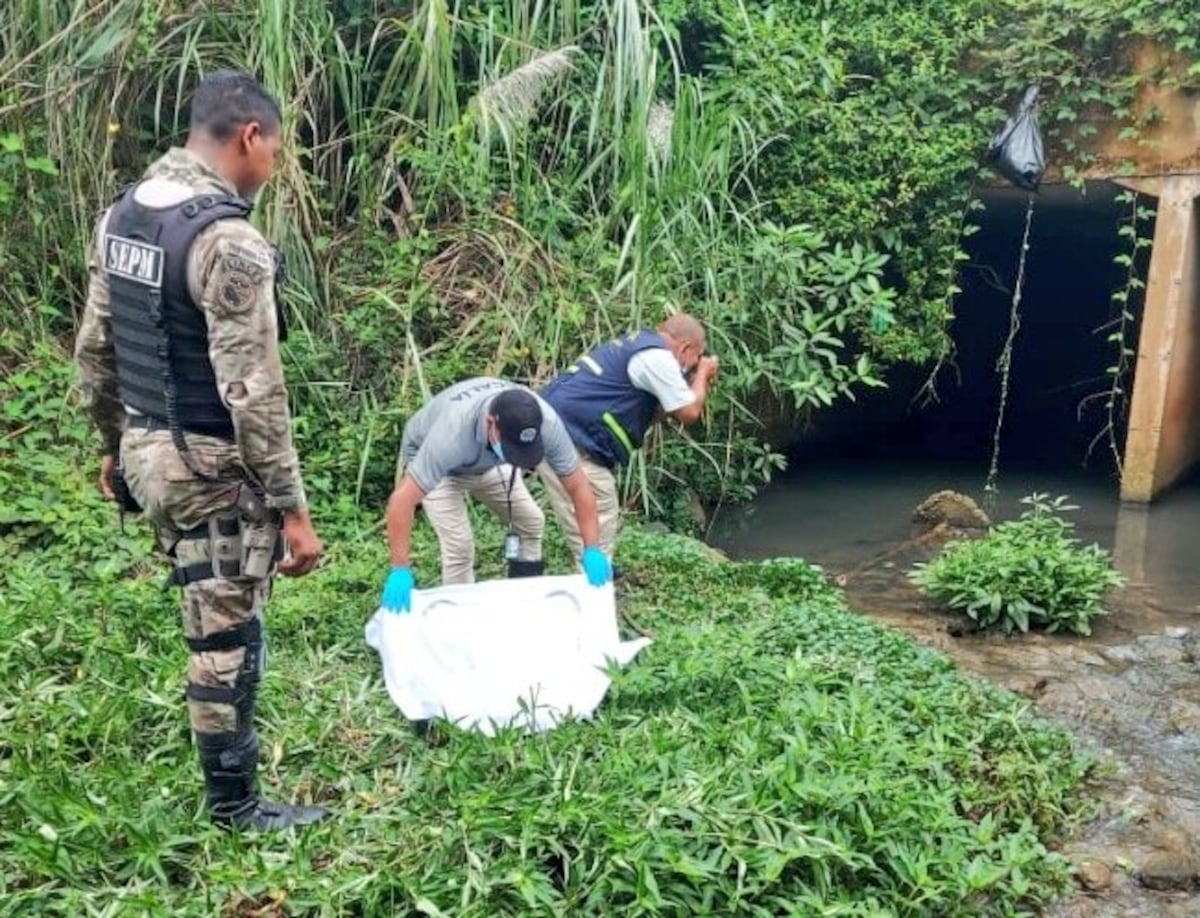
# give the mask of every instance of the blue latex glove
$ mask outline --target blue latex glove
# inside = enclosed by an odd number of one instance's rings
[[[410,612],[411,606],[411,596],[414,584],[413,574],[408,566],[392,568],[385,582],[381,600],[382,607],[387,611],[398,614]]]
[[[601,549],[595,546],[586,546],[582,554],[582,565],[589,584],[596,587],[602,586],[610,582],[612,578],[612,568],[610,560]]]

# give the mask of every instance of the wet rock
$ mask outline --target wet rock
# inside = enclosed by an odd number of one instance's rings
[[[1167,720],[1171,729],[1180,734],[1187,733],[1195,733],[1200,731],[1200,705],[1184,701],[1175,700],[1171,703]]]
[[[1200,660],[1200,634],[1194,631],[1190,631],[1180,638],[1183,652],[1183,662],[1193,664]],[[1167,629],[1170,631],[1175,629]]]
[[[1123,694],[1122,685],[1100,675],[1092,675],[1084,673],[1068,681],[1064,680],[1057,684],[1056,697],[1074,709],[1088,709],[1092,706],[1102,703],[1114,703],[1119,701]]]
[[[1182,663],[1185,658],[1185,649],[1181,641],[1172,639],[1161,635],[1146,635],[1138,638],[1135,645],[1139,652],[1137,662],[1160,664],[1175,664]]]
[[[1111,663],[1123,664],[1140,662],[1143,658],[1143,650],[1137,646],[1127,645],[1119,645],[1099,648],[1099,654]]]
[[[1112,885],[1113,877],[1111,869],[1105,864],[1093,861],[1085,861],[1076,867],[1075,874],[1081,886],[1088,891],[1097,892],[1106,890]]]
[[[1048,684],[1048,679],[1044,677],[1036,677],[1030,676],[1016,679],[1008,687],[1015,693],[1029,698],[1036,699],[1044,695]]]
[[[1070,654],[1073,660],[1083,665],[1097,667],[1103,667],[1108,665],[1109,661],[1099,654],[1079,648],[1071,648]]]
[[[915,508],[912,515],[912,522],[921,527],[922,531],[929,531],[941,525],[954,529],[982,531],[991,527],[991,520],[972,498],[951,490],[943,490],[930,495]]]
[[[1057,903],[1045,914],[1050,918],[1104,918],[1104,913],[1099,902],[1094,899],[1086,897],[1079,897],[1069,901]]]
[[[965,618],[960,621],[952,622],[946,626],[946,632],[952,637],[962,637],[975,634],[980,633],[982,629],[978,622]]]
[[[1142,885],[1150,889],[1162,891],[1185,891],[1200,888],[1200,864],[1190,855],[1168,851],[1158,851],[1148,857],[1138,873],[1137,878]]]
[[[1153,837],[1154,846],[1164,852],[1194,859],[1195,850],[1190,837],[1186,832],[1179,828],[1173,827],[1160,827]],[[1151,806],[1151,812],[1157,819],[1166,819],[1172,814],[1175,805],[1173,801],[1166,797],[1154,796]]]
[[[1188,834],[1176,828],[1158,830],[1152,837],[1156,850],[1146,858],[1137,874],[1138,881],[1147,888],[1163,891],[1174,890],[1191,890],[1200,888],[1200,863]],[[1166,801],[1158,801],[1165,807]]]

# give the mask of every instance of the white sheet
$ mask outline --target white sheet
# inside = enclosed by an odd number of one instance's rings
[[[365,627],[366,643],[380,653],[388,693],[406,719],[415,720],[443,716],[463,727],[492,735],[498,726],[517,726],[531,732],[552,729],[565,716],[590,717],[605,696],[610,682],[604,671],[610,660],[625,666],[651,641],[646,637],[624,642],[618,636],[613,586],[590,587],[582,575],[497,580],[414,591],[412,612],[398,615],[378,609]]]

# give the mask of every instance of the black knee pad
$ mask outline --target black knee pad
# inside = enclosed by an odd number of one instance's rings
[[[203,638],[186,640],[192,653],[232,650],[242,646],[245,650],[244,658],[232,687],[216,687],[188,682],[186,698],[190,700],[230,705],[237,711],[238,732],[252,730],[258,688],[263,666],[265,649],[260,618],[256,617],[238,627]]]

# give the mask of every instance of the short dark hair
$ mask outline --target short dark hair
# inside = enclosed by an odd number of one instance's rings
[[[241,126],[257,121],[267,135],[278,131],[282,124],[282,116],[279,106],[260,82],[245,72],[223,70],[211,74],[201,81],[193,94],[190,113],[190,131],[203,131],[219,141],[229,140]]]

